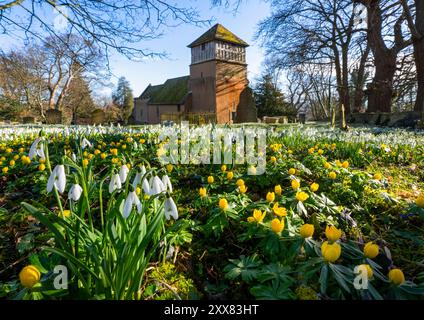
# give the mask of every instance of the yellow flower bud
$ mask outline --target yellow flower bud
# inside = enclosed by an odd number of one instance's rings
[[[342,164],[343,169],[344,168],[348,168],[349,166],[349,162],[348,161],[344,161]]]
[[[240,185],[238,189],[240,193],[245,194],[247,191],[247,187],[244,185]]]
[[[227,178],[228,180],[232,180],[234,176],[234,173],[232,171],[228,171],[230,172],[227,172]]]
[[[89,160],[87,159],[83,159],[82,163],[83,167],[87,167],[89,163]]]
[[[314,232],[314,225],[310,224],[305,224],[301,226],[299,231],[301,236],[304,238],[308,238],[313,236]]]
[[[310,189],[313,193],[314,192],[318,191],[319,187],[319,184],[317,183],[312,183],[310,187]]]
[[[380,181],[382,178],[382,174],[381,173],[377,173],[375,174],[374,175],[374,179]]]
[[[244,180],[242,179],[238,179],[236,183],[237,186],[239,187],[245,184]]]
[[[207,180],[208,182],[208,184],[213,184],[214,182],[214,177],[212,176],[208,176]]]
[[[167,164],[166,167],[167,172],[170,173],[173,171],[173,165],[171,164]]]
[[[228,209],[228,202],[225,198],[221,198],[219,201],[219,206],[223,211],[224,209],[224,211]]]
[[[266,196],[266,200],[269,202],[273,202],[275,199],[275,193],[273,192],[268,192]]]
[[[328,176],[329,176],[329,178],[334,180],[335,178],[336,180],[337,174],[334,172],[330,172]]]
[[[291,182],[292,189],[294,190],[298,190],[300,188],[300,184],[299,180],[295,179],[294,178]]]
[[[44,171],[46,167],[45,166],[42,162],[38,167],[39,172],[40,171]]]
[[[200,197],[206,197],[207,192],[206,188],[202,187],[199,189],[199,193]]]
[[[19,274],[19,277],[21,284],[25,287],[30,289],[34,287],[34,285],[38,283],[40,280],[41,276],[40,272],[35,266],[31,265],[24,267]]]
[[[398,269],[392,269],[391,271],[390,269],[388,276],[390,281],[396,285],[400,285],[405,282],[405,278],[403,273],[402,270]]]
[[[325,234],[328,240],[332,241],[330,242],[334,242],[336,241],[340,238],[342,233],[340,229],[338,229],[334,226],[333,225],[329,226],[327,225],[325,232]]]
[[[309,197],[309,196],[306,192],[300,191],[302,192],[297,192],[296,197],[297,200],[301,202],[302,202],[306,201]]]
[[[365,257],[372,259],[374,259],[379,253],[379,249],[378,245],[371,243],[373,242],[368,242],[364,247],[364,253]]]
[[[329,241],[326,241],[322,244],[321,249],[322,255],[325,261],[332,263],[333,263],[337,260],[338,260],[341,254],[341,246],[337,243],[333,243],[331,244],[327,242]]]
[[[292,168],[291,167],[288,171],[289,174],[291,175],[295,175],[296,173],[296,169]]]
[[[424,193],[421,194],[421,195],[417,197],[416,202],[415,202],[418,207],[423,208],[424,208]]]
[[[221,167],[221,171],[224,172],[227,170],[227,166],[226,165],[222,165]]]
[[[271,221],[271,227],[274,232],[278,234],[282,231],[283,231],[285,226],[284,219],[280,220],[276,218]]]
[[[282,189],[280,185],[276,185],[274,188],[274,190],[275,194],[280,195],[282,194]]]

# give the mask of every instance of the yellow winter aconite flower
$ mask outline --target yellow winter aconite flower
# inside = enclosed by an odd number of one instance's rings
[[[332,180],[336,179],[337,175],[335,172],[330,172],[328,175],[330,179],[334,179]]]
[[[296,197],[297,200],[301,202],[302,202],[306,201],[309,197],[309,196],[306,192],[300,191],[302,192],[297,192]]]
[[[87,159],[83,159],[82,162],[83,167],[87,167],[89,163],[89,160]]]
[[[317,183],[312,183],[310,187],[310,189],[313,193],[314,192],[318,191],[319,187],[319,184]]]
[[[388,274],[389,280],[396,285],[400,285],[405,282],[405,278],[403,273],[401,269],[399,269],[395,268],[395,269],[390,270]]]
[[[278,234],[283,231],[285,226],[284,221],[284,219],[280,220],[276,218],[271,221],[271,227],[274,232]]]
[[[277,215],[281,217],[287,216],[287,209],[283,207],[279,207],[279,204],[277,203],[275,203],[273,207],[273,212]]]
[[[206,188],[202,187],[199,189],[199,193],[200,197],[206,197],[207,193],[207,192]]]
[[[325,234],[328,240],[332,241],[330,242],[334,242],[336,241],[340,238],[342,233],[341,230],[336,228],[336,227],[332,225],[328,226],[328,224],[325,231]]]
[[[69,210],[63,210],[63,217],[67,218],[71,215],[71,211]]]
[[[214,182],[214,177],[212,176],[208,176],[207,180],[208,184],[213,184]]]
[[[319,155],[321,155],[325,152],[321,149],[319,149],[318,152]]]
[[[23,286],[29,289],[33,288],[35,284],[37,284],[40,280],[41,276],[40,272],[35,266],[31,265],[24,267],[19,274],[19,278],[22,285]]]
[[[313,236],[314,232],[314,225],[310,224],[305,224],[301,226],[299,231],[301,236],[304,238],[308,238]]]
[[[2,167],[2,172],[5,173],[7,173],[9,169],[8,167],[4,167],[3,169]]]
[[[372,278],[373,274],[373,271],[370,265],[368,264],[362,264],[361,266],[366,268],[367,272],[367,275],[368,279]]]
[[[423,208],[424,208],[424,193],[421,193],[423,194],[419,194],[421,195],[417,197],[416,202],[415,202],[418,207]]]
[[[136,194],[139,195],[141,194],[141,189],[142,188],[138,187],[136,189]]]
[[[277,162],[277,158],[275,156],[271,156],[270,158],[271,162],[276,163]]]
[[[171,164],[167,164],[166,167],[167,172],[170,173],[173,171],[173,165]]]
[[[273,192],[268,192],[266,196],[266,200],[269,202],[273,202],[275,199],[275,193]]]
[[[222,165],[221,167],[221,171],[224,172],[227,170],[227,166],[226,165]]]
[[[13,160],[12,159],[9,163],[10,166],[14,166],[15,165],[15,161]]]
[[[274,188],[274,190],[275,194],[280,195],[282,194],[282,189],[280,185],[276,185]]]
[[[238,189],[240,193],[245,194],[247,191],[247,187],[244,185],[240,185]]]
[[[234,173],[232,171],[228,171],[230,172],[227,172],[227,180],[232,180],[234,176]]]
[[[364,252],[365,257],[372,259],[374,259],[379,253],[379,246],[375,244],[372,243],[374,242],[369,242],[365,244],[363,252]]]
[[[300,188],[300,184],[299,180],[295,179],[294,178],[291,182],[292,189],[295,190],[296,190]]]
[[[291,175],[295,175],[296,173],[296,169],[292,168],[291,167],[288,171],[289,174]]]
[[[348,168],[350,164],[349,163],[348,161],[344,161],[342,164],[343,169],[344,168]]]
[[[342,165],[341,161],[339,160],[335,160],[335,162],[336,166],[341,167]]]
[[[266,215],[266,212],[265,211],[263,212],[259,210],[255,209],[254,210],[252,216],[257,223],[262,223]]]
[[[39,172],[40,171],[44,171],[46,167],[45,166],[42,162],[38,167]]]
[[[326,169],[330,169],[331,168],[331,164],[327,162],[324,163],[324,168]]]
[[[245,183],[243,179],[239,179],[236,181],[236,185],[239,187],[244,185]]]
[[[104,160],[107,156],[105,153],[103,153],[100,155],[101,159],[103,159]]]
[[[341,247],[338,243],[334,243],[330,244],[327,240],[322,244],[321,249],[322,255],[325,261],[332,263],[333,263],[337,260],[338,260],[341,254]]]
[[[225,198],[221,198],[219,201],[219,206],[223,211],[224,209],[224,211],[228,209],[228,202]]]
[[[255,220],[253,216],[249,216],[247,219],[248,222],[254,222]]]
[[[314,148],[310,148],[309,150],[308,148],[308,153],[311,154],[313,154],[315,150]]]
[[[382,174],[381,173],[377,173],[375,174],[374,175],[374,179],[380,181],[382,178]]]

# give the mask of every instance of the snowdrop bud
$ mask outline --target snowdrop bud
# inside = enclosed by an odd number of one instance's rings
[[[119,172],[119,176],[122,184],[125,183],[126,180],[128,175],[129,171],[128,167],[126,165],[122,165],[120,168]]]
[[[70,189],[68,195],[68,199],[70,199],[74,201],[78,201],[81,196],[82,192],[83,191],[81,186],[78,184],[74,184]]]
[[[110,183],[109,184],[109,193],[113,193],[116,189],[117,190],[121,189],[122,186],[119,174],[114,174],[111,179]]]

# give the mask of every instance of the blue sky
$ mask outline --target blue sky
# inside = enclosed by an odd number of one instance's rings
[[[198,27],[184,24],[174,28],[165,29],[165,34],[159,39],[139,44],[140,47],[146,47],[157,52],[166,52],[169,57],[162,59],[146,59],[140,62],[129,61],[126,57],[116,54],[112,54],[110,61],[111,70],[113,74],[111,81],[115,84],[120,76],[126,77],[130,81],[135,96],[139,96],[148,84],[159,84],[170,78],[189,75],[190,49],[186,46],[206,31],[216,23],[220,23],[251,45],[247,50],[248,76],[251,81],[261,72],[261,64],[263,60],[263,50],[253,40],[257,27],[257,23],[269,15],[269,4],[259,0],[244,0],[235,15],[231,8],[218,7],[211,7],[211,1],[207,0],[187,1],[179,1],[179,5],[192,6],[198,8],[201,17],[205,19],[213,18],[210,26]],[[0,33],[0,49],[7,49],[23,45],[23,41]],[[45,15],[51,17],[51,12]],[[105,94],[111,91],[105,89]]]
[[[218,22],[251,45],[247,50],[247,58],[249,74],[249,79],[252,80],[261,72],[261,65],[263,58],[263,52],[259,45],[254,43],[253,38],[257,27],[257,23],[269,14],[269,4],[262,1],[252,0],[243,3],[235,16],[230,9],[220,8],[211,8],[210,1],[201,0],[196,3],[203,18],[215,17],[210,26],[204,27],[198,27],[187,25],[182,25],[168,30],[166,34],[160,39],[148,43],[147,46],[153,50],[162,51],[166,51],[169,55],[168,59],[150,60],[146,60],[142,62],[132,62],[121,56],[116,56],[112,57],[111,62],[113,74],[117,77],[124,76],[130,81],[135,96],[139,96],[148,84],[159,84],[170,78],[182,76],[189,74],[190,54],[190,49],[186,47],[189,44],[216,23]],[[115,82],[117,79],[111,79]]]

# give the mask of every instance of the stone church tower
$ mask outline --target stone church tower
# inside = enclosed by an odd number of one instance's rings
[[[248,86],[246,56],[246,48],[248,44],[236,36],[231,32],[219,24],[218,23],[188,46],[191,50],[191,59],[189,85],[192,96],[192,104],[189,112],[211,112],[216,113],[216,117],[217,123],[250,122],[257,122],[257,117],[251,90]]]

